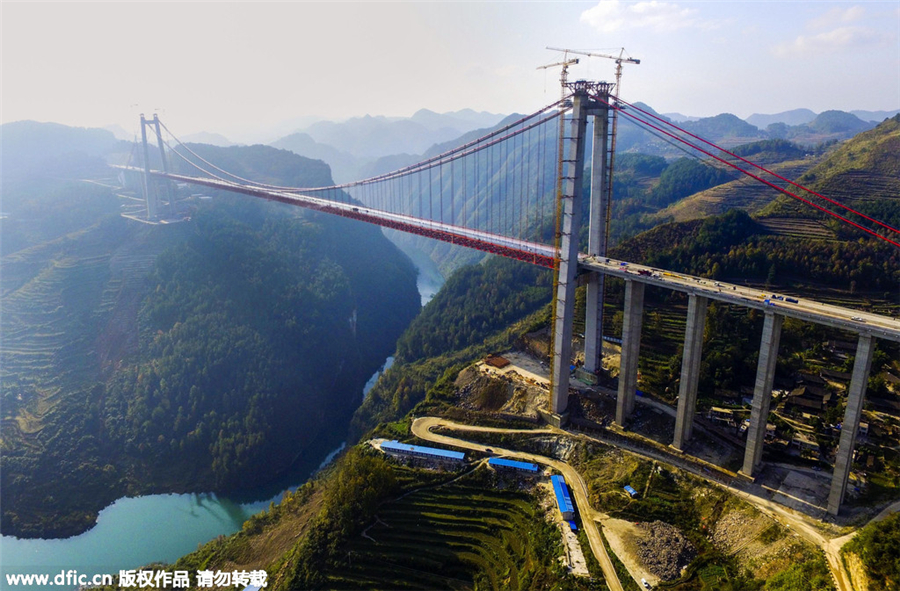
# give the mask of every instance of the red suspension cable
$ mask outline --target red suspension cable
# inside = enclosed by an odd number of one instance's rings
[[[876,232],[806,199],[750,172],[741,168],[735,164],[715,155],[692,143],[653,124],[643,120],[631,114],[626,110],[607,102],[598,96],[594,96],[595,99],[618,111],[630,119],[653,129],[687,145],[694,149],[747,175],[779,191],[859,229],[873,236],[900,248],[900,243],[881,235]]]
[[[671,122],[666,120],[623,100],[619,99],[620,102],[640,112],[645,115],[668,125],[685,134],[698,140],[735,158],[794,186],[820,198],[826,201],[862,217],[884,228],[896,233],[900,233],[899,230],[885,223],[864,214],[844,204],[829,198],[817,192],[784,177],[757,164],[716,145],[709,141],[682,128]]]

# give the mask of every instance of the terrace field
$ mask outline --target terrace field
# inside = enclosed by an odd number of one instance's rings
[[[545,511],[530,492],[512,486],[507,490],[497,489],[497,477],[483,467],[474,473],[443,485],[418,489],[384,505],[378,510],[376,521],[341,548],[346,563],[328,571],[326,589],[544,589],[562,579],[569,579],[569,589],[606,589],[604,584],[568,577],[555,557],[563,555],[559,531],[545,519]],[[515,483],[507,477],[508,486]]]

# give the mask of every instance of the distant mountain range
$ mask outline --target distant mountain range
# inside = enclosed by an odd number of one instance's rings
[[[763,130],[773,123],[781,123],[792,126],[805,124],[810,122],[816,118],[816,113],[808,109],[802,108],[787,111],[775,114],[754,114],[744,119],[749,123]]]
[[[31,121],[18,121],[0,125],[0,155],[3,164],[0,176],[4,181],[17,180],[40,174],[49,167],[55,169],[65,165],[74,177],[76,170],[103,168],[106,157],[115,150],[120,143],[112,132],[104,129],[71,127],[55,123],[46,123]]]
[[[879,123],[900,113],[900,109],[889,111],[873,111],[855,110],[850,112],[865,121],[871,121]]]
[[[749,123],[763,130],[773,123],[782,123],[789,126],[803,125],[811,122],[818,117],[811,109],[801,108],[774,114],[754,114],[744,119]],[[863,121],[878,123],[899,113],[900,109],[891,111],[875,111],[855,110],[848,112]],[[827,111],[822,113],[832,113],[841,111]]]
[[[269,145],[288,150],[304,157],[323,160],[331,166],[336,182],[344,182],[354,180],[373,174],[373,170],[380,169],[384,164],[377,161],[387,157],[389,162],[401,161],[405,164],[415,161],[415,154],[421,154],[434,145],[448,142],[474,130],[491,127],[503,119],[503,115],[475,111],[468,109],[441,114],[422,108],[409,118],[396,118],[367,116],[354,118],[341,122],[324,121],[316,122],[304,129],[276,140]]]
[[[187,143],[200,143],[212,145],[220,147],[228,147],[236,145],[224,136],[220,134],[207,132],[203,131],[185,136],[181,140]]]
[[[636,103],[637,107],[676,124],[689,131],[727,148],[764,139],[787,139],[800,145],[815,146],[824,142],[846,140],[861,132],[871,129],[879,122],[896,114],[900,111],[858,111],[848,112],[832,110],[817,114],[809,109],[798,109],[775,114],[754,114],[743,120],[732,114],[725,113],[710,117],[699,118],[678,113],[660,114],[646,104]],[[658,134],[655,136],[622,117],[620,121],[618,144],[619,150],[664,156],[668,158],[680,155],[681,151]]]
[[[101,128],[112,133],[118,139],[127,141],[131,141],[135,138],[134,134],[128,132],[124,128],[117,124],[113,124]]]
[[[696,121],[702,118],[700,117],[683,115],[682,113],[675,112],[661,114],[665,117],[676,123],[681,123],[691,121]]]
[[[313,124],[301,131],[319,143],[326,144],[355,157],[373,159],[392,154],[411,153],[422,153],[434,144],[451,140],[473,129],[490,126],[504,117],[487,113],[479,113],[469,110],[440,114],[422,109],[409,118],[397,119],[378,116],[357,117],[341,122],[322,121]]]
[[[288,150],[296,154],[312,159],[321,160],[328,163],[332,169],[334,180],[339,183],[360,179],[359,172],[364,161],[348,153],[326,144],[320,143],[315,140],[307,133],[297,132],[282,138],[270,144],[273,147]]]

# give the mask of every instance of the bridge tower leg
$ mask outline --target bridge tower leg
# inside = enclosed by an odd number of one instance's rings
[[[162,169],[165,174],[169,172],[167,159],[164,146],[160,125],[161,125],[157,114],[154,114],[153,121],[157,138],[158,147],[161,161]],[[166,180],[161,180],[157,187],[164,187],[168,204],[169,214],[174,213],[173,206],[174,208],[170,182]]]
[[[576,292],[576,273],[578,262],[578,241],[581,224],[581,187],[585,148],[584,140],[589,98],[586,91],[576,89],[573,99],[573,105],[566,144],[560,157],[564,159],[564,170],[562,179],[559,260],[553,340],[553,350],[550,397],[551,411],[558,415],[564,413],[567,407],[572,346],[573,321]]]
[[[616,413],[616,423],[622,427],[633,411],[637,384],[637,376],[642,326],[643,304],[645,283],[626,279],[625,284],[625,295],[620,367]]]
[[[702,296],[690,295],[685,336],[678,404],[677,408],[674,440],[672,445],[677,449],[682,450],[692,434],[693,420],[695,413],[702,347],[708,299]]]
[[[608,125],[608,108],[604,105],[594,110],[591,174],[588,255],[592,256],[605,257],[608,243],[606,221],[610,201],[607,164],[609,132]],[[603,296],[605,274],[593,272],[588,274],[586,288],[586,306],[584,340],[584,370],[590,373],[595,373],[601,369],[602,357]]]
[[[751,414],[744,460],[741,472],[748,477],[752,477],[760,465],[766,432],[766,424],[768,419],[781,332],[784,317],[767,311],[765,316],[758,361],[758,366],[751,409]]]
[[[871,368],[873,347],[872,336],[868,334],[860,334],[848,395],[847,404],[837,453],[827,509],[830,514],[837,515],[844,498],[851,468],[854,447],[862,411],[869,373]]]
[[[144,166],[143,193],[147,209],[147,219],[152,220],[156,219],[158,214],[158,201],[155,186],[151,184],[150,175],[150,161],[149,148],[147,139],[146,126],[151,125],[145,118],[142,113],[140,116]]]

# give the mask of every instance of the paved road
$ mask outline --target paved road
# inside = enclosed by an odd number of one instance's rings
[[[582,516],[582,526],[586,533],[593,553],[600,565],[610,591],[624,591],[615,569],[603,543],[598,526],[595,521],[600,514],[592,508],[588,500],[587,486],[578,472],[566,463],[547,457],[529,453],[504,449],[492,445],[493,453],[549,466],[563,474],[570,486]],[[423,417],[415,419],[412,425],[412,433],[421,439],[444,444],[484,452],[487,446],[440,434],[432,433],[431,429],[438,426],[444,426],[459,430],[505,432],[549,433],[557,432],[552,429],[522,430],[511,430],[463,425],[434,417]]]

